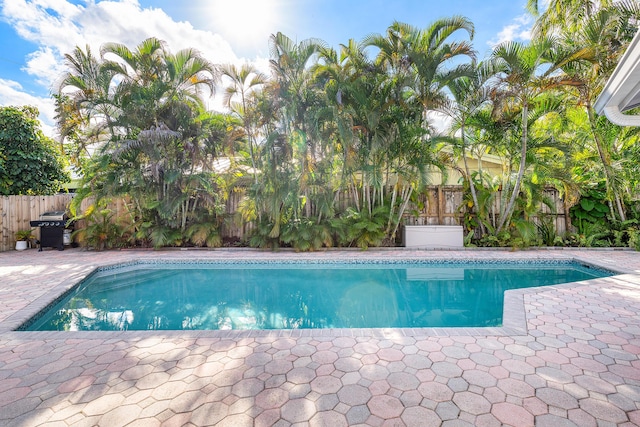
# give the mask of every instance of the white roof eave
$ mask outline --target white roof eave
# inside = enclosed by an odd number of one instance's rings
[[[640,99],[640,31],[637,32],[596,101],[594,107],[597,113],[601,115],[604,114],[613,123],[623,126],[640,126],[640,115],[632,115],[624,114],[624,111],[636,107]]]

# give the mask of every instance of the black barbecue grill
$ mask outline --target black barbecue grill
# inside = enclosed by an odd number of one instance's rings
[[[70,239],[71,228],[67,228],[68,217],[64,211],[53,211],[41,214],[38,220],[30,221],[31,227],[40,227],[39,251],[42,251],[42,247],[49,247],[56,248],[60,251],[64,249],[64,244],[70,244]]]

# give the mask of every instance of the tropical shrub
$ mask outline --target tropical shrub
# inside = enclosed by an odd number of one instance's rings
[[[185,233],[179,229],[167,226],[157,225],[151,228],[149,235],[150,241],[155,248],[166,247],[177,247],[182,246],[186,241]]]
[[[512,236],[508,231],[503,231],[497,234],[488,234],[479,239],[478,246],[485,247],[504,247],[511,246],[511,242]]]
[[[553,222],[553,218],[549,216],[542,216],[539,220],[535,225],[536,226],[538,235],[542,244],[548,246],[565,246],[561,243],[562,239],[557,235],[555,227]]]
[[[207,222],[203,221],[195,223],[188,227],[185,234],[190,243],[196,246],[205,246],[211,248],[220,247],[222,243],[222,239],[220,233],[220,226],[217,220]]]
[[[106,208],[98,208],[94,205],[87,210],[83,215],[73,218],[76,220],[84,219],[86,224],[84,227],[74,231],[72,235],[80,244],[88,249],[100,250],[126,246],[128,243],[124,227],[116,222],[113,210]]]
[[[356,246],[362,249],[366,249],[370,247],[381,246],[385,239],[386,235],[385,229],[388,217],[389,209],[387,206],[379,206],[372,211],[371,216],[367,210],[359,211],[349,208],[347,210],[336,224],[339,231],[338,239],[340,244],[347,247]]]
[[[249,239],[249,245],[252,247],[264,249],[270,249],[274,250],[280,248],[280,244],[279,233],[273,237],[274,223],[266,219],[256,222],[255,227]]]
[[[333,244],[332,234],[329,222],[325,221],[318,223],[316,219],[302,218],[302,219],[289,222],[282,227],[281,239],[285,244],[289,244],[297,251],[314,251],[324,247],[331,247]]]
[[[577,227],[579,234],[584,234],[591,229],[593,224],[599,224],[603,225],[609,222],[607,218],[607,213],[611,211],[605,201],[606,197],[605,191],[597,188],[586,191],[581,197],[579,203],[574,206],[570,209],[573,224]]]

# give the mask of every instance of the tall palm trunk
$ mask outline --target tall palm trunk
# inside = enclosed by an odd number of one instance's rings
[[[495,233],[499,233],[509,221],[512,215],[516,199],[519,193],[526,166],[527,141],[528,137],[528,104],[526,101],[523,106],[522,114],[523,128],[521,148],[521,156],[518,173],[510,199],[507,206],[504,211]]]
[[[476,214],[479,218],[479,213],[478,208],[479,204],[474,182],[471,176],[470,169],[468,163],[466,152],[466,148],[465,129],[464,122],[461,125],[461,132],[462,154],[465,171],[468,180],[473,202],[473,207],[472,212]],[[482,234],[486,233],[485,232],[484,224],[480,221],[479,223]]]
[[[593,109],[591,105],[587,105],[586,107],[588,115],[590,127],[604,171],[607,190],[613,197],[613,202],[615,205],[618,212],[618,215],[621,221],[626,221],[626,217],[621,199],[613,184],[614,180],[611,171],[611,162],[609,154],[606,150],[599,134],[596,129],[596,120]],[[613,216],[615,216],[614,212],[611,212]]]
[[[249,120],[246,116],[247,108],[245,96],[243,92],[242,95],[242,106],[245,117],[243,117],[243,123],[247,137],[249,149],[252,165],[252,173],[254,181],[254,184],[258,185],[257,169],[257,165],[255,153],[254,148],[254,137],[249,122]]]

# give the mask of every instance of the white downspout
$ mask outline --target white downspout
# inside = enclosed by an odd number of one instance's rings
[[[631,126],[640,127],[640,115],[628,115],[621,112],[618,105],[611,105],[604,108],[603,111],[607,118],[613,123],[622,126]]]

